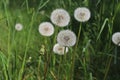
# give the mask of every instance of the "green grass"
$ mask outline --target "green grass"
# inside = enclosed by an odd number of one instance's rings
[[[119,80],[120,78],[120,47],[115,46],[112,42],[111,39],[113,33],[116,32],[120,31],[120,24],[119,26],[120,21],[119,16],[120,18],[120,2],[117,0],[100,0],[96,1],[88,0],[75,0],[77,1],[69,0],[16,0],[1,0],[0,3],[0,80]],[[56,40],[55,36],[57,36],[58,32],[59,31],[66,28],[57,28],[55,25],[55,34],[50,37],[44,37],[38,33],[38,27],[40,23],[46,21],[50,21],[50,15],[52,11],[57,8],[62,8],[66,9],[69,13],[71,17],[71,21],[69,25],[68,24],[67,29],[70,29],[76,33],[77,37],[77,42],[75,46],[71,47],[69,47],[69,52],[65,55],[61,56],[56,54],[55,55],[53,51],[53,46],[56,42]],[[83,6],[87,7],[90,9],[91,13],[91,17],[89,21],[84,23],[79,23],[79,22],[75,20],[73,15],[74,11],[77,7],[81,7]],[[15,26],[16,23],[21,23],[23,26],[23,30],[19,32],[15,30],[14,26]],[[115,53],[117,53],[116,57]],[[116,61],[116,63],[113,62]],[[45,12],[44,14],[42,13]]]

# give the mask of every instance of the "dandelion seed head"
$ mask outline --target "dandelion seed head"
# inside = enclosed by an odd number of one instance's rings
[[[22,24],[18,23],[15,25],[15,29],[18,31],[21,31],[23,28]]]
[[[57,38],[57,42],[62,46],[74,46],[76,42],[76,37],[75,33],[70,30],[63,30],[59,32]]]
[[[74,14],[75,19],[80,22],[85,22],[89,20],[91,15],[91,14],[88,8],[82,7],[78,7],[80,8],[75,9]]]
[[[117,32],[113,34],[112,37],[112,42],[116,45],[120,46],[120,32]]]
[[[44,36],[50,36],[54,33],[54,29],[53,25],[49,22],[44,22],[40,24],[39,27],[39,33]]]
[[[51,17],[50,18],[52,22],[53,23],[58,26],[61,27],[67,26],[68,25],[70,21],[70,17],[68,12],[66,10],[62,9],[58,9],[54,10],[51,14]]]
[[[53,52],[60,55],[63,55],[68,52],[68,47],[64,47],[60,45],[58,44],[59,43],[55,44],[53,48]]]

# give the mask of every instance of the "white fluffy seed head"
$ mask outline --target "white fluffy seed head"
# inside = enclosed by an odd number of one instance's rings
[[[22,24],[18,23],[15,25],[15,29],[18,31],[21,31],[23,28]]]
[[[54,33],[54,29],[53,25],[49,22],[44,22],[40,24],[39,27],[39,33],[44,36],[50,36]]]
[[[113,34],[112,37],[112,42],[116,45],[120,46],[120,32],[117,32]]]
[[[76,42],[76,37],[75,33],[70,30],[63,30],[59,32],[57,38],[57,42],[62,46],[74,46]]]
[[[60,55],[63,55],[68,52],[68,47],[64,47],[60,45],[58,44],[59,43],[55,44],[53,48],[53,52]]]
[[[51,13],[51,14],[50,18],[52,22],[53,23],[58,26],[60,27],[64,27],[68,25],[70,21],[70,17],[68,12],[66,10],[62,9],[57,9],[55,10]]]
[[[75,19],[80,22],[85,22],[89,20],[91,15],[90,10],[88,8],[82,7],[78,7],[80,8],[75,9],[74,14]]]

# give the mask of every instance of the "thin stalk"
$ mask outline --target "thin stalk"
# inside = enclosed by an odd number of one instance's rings
[[[35,13],[33,13],[32,18],[32,20],[30,26],[30,30],[29,30],[27,39],[25,52],[23,60],[22,67],[19,74],[19,79],[17,80],[21,80],[22,75],[23,73],[26,60],[27,53],[28,49],[29,41],[30,43],[31,33],[30,35],[32,28],[32,27],[34,20]]]
[[[92,73],[88,74],[90,75],[90,80],[93,80]]]
[[[54,38],[54,43],[52,44],[56,44],[56,41],[59,30],[59,27],[57,26],[55,26],[55,31],[54,35],[55,33]]]
[[[47,5],[47,3],[51,0],[48,0],[46,1],[42,4],[39,5],[38,11],[42,9],[43,7]],[[41,1],[40,0],[40,2],[41,2]]]
[[[117,62],[117,45],[115,48],[115,53],[114,60],[114,64],[118,63]]]
[[[26,0],[26,4],[27,12],[29,12],[29,9],[28,0]]]
[[[7,65],[6,59],[7,60],[5,55],[2,54],[5,54],[0,51],[0,58],[2,62],[3,68],[3,75],[5,76],[5,80],[9,80],[9,77],[6,65]]]
[[[107,67],[105,73],[103,80],[106,80],[108,72],[109,71],[112,59],[112,56],[110,56],[109,62]]]
[[[69,4],[70,8],[72,3],[71,0],[69,0]]]
[[[87,80],[87,76],[86,65],[86,59],[84,57],[83,62],[84,74],[85,80]]]
[[[77,55],[77,50],[79,42],[80,35],[81,31],[82,23],[80,23],[80,25],[78,34],[77,38],[78,36],[77,41],[75,47],[75,48],[73,56],[72,64],[71,68],[72,72],[71,70],[71,76],[70,74],[71,80],[73,78],[74,70],[75,59],[76,53]]]
[[[10,33],[11,35],[10,30],[10,26],[9,17],[7,9],[7,6],[3,0],[5,13],[6,16],[8,29],[8,46],[7,44],[8,50],[8,58],[7,63],[7,67],[8,69],[10,58]]]
[[[6,80],[9,80],[9,75],[8,71],[10,59],[10,54],[11,56],[10,51],[10,33],[11,35],[10,30],[10,25],[8,12],[7,8],[7,4],[4,3],[7,3],[3,0],[4,7],[6,18],[8,20],[6,20],[8,28],[8,41],[7,39],[8,43],[7,41],[8,54],[7,64],[6,64],[5,68],[6,72],[5,70],[5,76]]]
[[[59,29],[59,27],[57,26],[55,26],[55,31],[54,36],[53,45],[55,45],[57,40],[56,41],[58,33]],[[52,56],[53,66],[55,66],[56,60],[56,56],[54,55]]]
[[[51,55],[53,47],[47,46],[49,45],[47,44],[51,43],[50,41],[49,43],[47,42],[51,40],[49,40],[49,38],[46,39],[45,37],[46,41],[45,39],[46,51],[45,55],[46,54],[45,56],[46,58],[45,57],[46,61],[44,73],[44,80],[46,80],[48,72],[51,59],[52,55]],[[51,54],[48,54],[49,53]]]
[[[51,71],[50,72],[52,76],[53,76],[54,80],[58,80],[54,73]]]
[[[44,79],[42,80],[46,80],[46,78],[48,70],[48,52],[47,48],[48,50],[47,45],[48,43],[47,38],[44,39],[45,43],[44,41],[45,48],[45,52],[44,56],[45,60],[44,71]]]
[[[103,31],[103,28],[104,30],[106,23],[110,20],[107,18],[105,19],[103,24],[97,37],[97,41],[96,39],[97,42],[100,37]]]
[[[68,47],[66,47],[64,48],[64,64],[67,64],[68,62],[67,62],[67,53],[66,53],[66,50]],[[67,71],[65,70],[65,78],[67,78],[69,76],[69,74],[67,74]],[[68,66],[67,66],[68,67]],[[68,76],[67,76],[68,75]]]
[[[41,80],[40,68],[41,58],[41,56],[39,56],[38,65],[38,69],[37,67],[38,72],[38,76],[37,74],[38,77],[38,80]]]
[[[62,56],[60,56],[60,60],[58,70],[58,76],[60,80],[61,76],[60,72],[62,71],[60,71],[61,69],[61,66],[62,62],[61,64],[62,60]]]

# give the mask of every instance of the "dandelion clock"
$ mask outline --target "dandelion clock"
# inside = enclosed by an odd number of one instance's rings
[[[116,45],[120,46],[120,32],[117,32],[113,34],[112,37],[112,42]]]
[[[68,47],[66,47],[62,46],[57,43],[58,44],[55,44],[53,48],[53,52],[60,55],[63,55],[68,52]]]
[[[15,25],[15,29],[18,31],[21,31],[23,28],[22,24],[18,23]]]
[[[54,29],[53,25],[49,22],[44,22],[40,24],[39,27],[39,33],[44,36],[50,36],[54,33]]]
[[[74,14],[75,19],[80,22],[85,22],[89,20],[91,15],[90,10],[88,8],[82,7],[78,7],[80,8],[75,9]]]
[[[75,33],[70,30],[63,30],[59,32],[57,38],[57,42],[62,46],[74,46],[76,42],[76,37]]]
[[[68,12],[66,10],[62,9],[55,9],[51,14],[50,18],[53,24],[54,24],[60,27],[63,27],[68,25],[70,21],[70,17]]]

